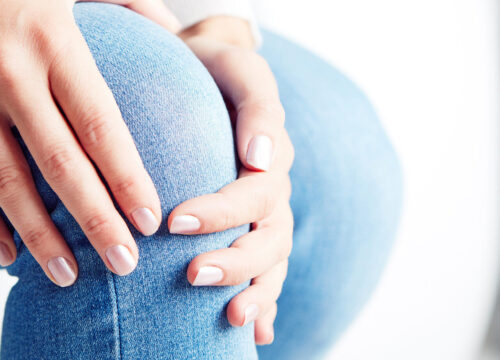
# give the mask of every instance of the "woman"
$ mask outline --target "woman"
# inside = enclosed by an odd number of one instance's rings
[[[369,103],[354,85],[326,63],[276,35],[264,32],[260,57],[252,49],[259,38],[244,2],[167,2],[182,23],[160,4],[137,0],[124,7],[108,4],[50,1],[35,3],[25,0],[0,3],[0,206],[6,215],[0,227],[0,261],[19,280],[8,298],[3,330],[1,359],[256,359],[255,343],[272,345],[258,349],[260,359],[319,358],[347,326],[373,289],[389,252],[396,227],[400,201],[399,165]],[[290,266],[280,299],[275,306],[290,262]],[[294,220],[294,249],[289,258]],[[289,174],[294,143],[296,158]],[[283,107],[287,118],[284,129]]]

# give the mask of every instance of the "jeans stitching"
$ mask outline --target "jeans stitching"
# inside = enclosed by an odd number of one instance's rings
[[[121,346],[122,342],[121,341],[121,332],[119,319],[118,296],[115,282],[115,278],[113,274],[108,271],[106,276],[108,281],[111,300],[112,309],[113,325],[113,334],[115,341],[115,360],[120,360],[122,359],[121,355],[122,351]]]

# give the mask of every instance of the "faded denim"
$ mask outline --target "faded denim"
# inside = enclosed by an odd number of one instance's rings
[[[76,19],[100,70],[112,91],[160,196],[164,221],[155,236],[144,237],[132,228],[141,256],[136,271],[125,277],[116,276],[107,270],[72,217],[44,180],[24,146],[38,189],[53,220],[71,247],[79,264],[79,278],[73,287],[60,288],[50,282],[15,233],[19,259],[6,270],[20,279],[9,295],[3,327],[1,359],[71,359],[115,360],[120,359],[257,359],[252,325],[233,329],[226,320],[225,305],[248,284],[232,287],[193,287],[186,281],[186,268],[192,258],[201,253],[226,246],[248,230],[248,225],[211,235],[185,236],[168,234],[166,218],[174,207],[187,199],[216,191],[236,178],[237,168],[231,124],[221,95],[206,69],[177,38],[139,15],[119,6],[93,3],[77,3],[74,9]],[[399,166],[394,153],[369,102],[351,82],[325,62],[278,36],[265,32],[262,52],[276,76],[287,117],[286,126],[296,150],[296,160],[291,172],[293,191],[291,202],[295,218],[294,249],[290,258],[289,274],[280,299],[274,345],[258,348],[260,359],[318,359],[345,329],[370,295],[389,255],[396,229],[401,199],[401,183]]]

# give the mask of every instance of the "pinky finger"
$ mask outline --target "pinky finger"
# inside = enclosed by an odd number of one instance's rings
[[[278,304],[274,303],[267,313],[263,315],[260,319],[256,320],[254,329],[255,343],[258,345],[268,345],[272,343],[274,339],[274,329],[273,325],[277,314],[277,305]]]
[[[11,265],[15,261],[17,252],[15,244],[13,240],[12,235],[4,221],[0,217],[0,266],[5,267]]]

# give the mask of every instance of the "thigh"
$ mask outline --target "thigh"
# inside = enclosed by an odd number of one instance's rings
[[[228,324],[224,310],[228,301],[246,285],[235,287],[192,287],[186,280],[186,268],[192,258],[201,253],[228,245],[249,230],[245,226],[216,234],[187,236],[169,234],[166,223],[167,216],[176,205],[190,198],[215,191],[234,180],[237,173],[231,126],[223,100],[210,75],[179,39],[140,16],[122,7],[107,4],[79,3],[74,8],[75,17],[101,72],[113,93],[162,201],[163,223],[155,236],[144,237],[131,227],[139,247],[140,258],[136,271],[125,277],[115,276],[106,269],[74,220],[64,206],[46,184],[26,150],[35,180],[51,216],[74,252],[79,264],[80,275],[75,285],[67,288],[58,288],[49,281],[16,235],[19,259],[7,270],[20,279],[10,294],[6,309],[2,342],[2,359],[256,359],[252,327],[233,328]]]
[[[291,202],[295,219],[294,248],[289,261],[289,274],[278,302],[275,341],[271,346],[259,348],[260,359],[314,359],[320,357],[345,329],[366,301],[377,283],[392,246],[398,222],[401,200],[401,180],[399,164],[391,146],[372,107],[360,90],[338,71],[322,60],[303,49],[275,35],[265,32],[262,54],[267,60],[276,76],[286,114],[286,126],[296,150],[295,162],[290,174],[293,188]]]

